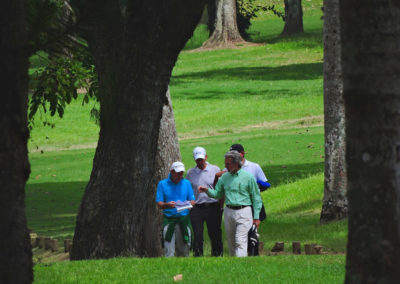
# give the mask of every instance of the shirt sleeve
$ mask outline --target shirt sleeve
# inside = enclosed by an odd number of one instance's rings
[[[254,210],[254,219],[259,219],[259,215],[262,207],[262,202],[260,192],[257,185],[256,180],[255,182],[254,178],[250,178],[252,179],[249,179],[249,191],[253,208]]]
[[[156,198],[155,201],[156,203],[161,202],[165,202],[163,192],[163,187],[161,182],[159,182],[157,188]]]
[[[221,199],[224,195],[224,188],[223,183],[221,178],[220,178],[217,183],[214,189],[209,188],[207,192],[207,195],[210,197],[217,199]]]
[[[257,169],[256,171],[257,173],[256,180],[260,180],[264,182],[267,181],[268,181],[268,180],[265,175],[263,171],[259,165],[257,165]]]

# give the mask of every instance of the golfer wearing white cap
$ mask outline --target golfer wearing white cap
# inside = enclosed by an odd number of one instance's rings
[[[186,177],[190,182],[194,191],[196,199],[196,203],[190,214],[194,235],[194,244],[193,248],[194,256],[203,256],[203,241],[204,222],[207,224],[208,232],[211,242],[211,256],[222,256],[223,252],[221,225],[222,219],[222,211],[218,200],[210,197],[206,193],[197,191],[199,186],[212,187],[215,176],[216,173],[220,171],[219,167],[208,163],[207,160],[208,157],[204,148],[200,147],[196,147],[193,151],[193,158],[196,163],[196,167],[190,169],[188,172]]]
[[[163,234],[165,257],[173,257],[175,253],[175,246],[177,256],[189,256],[189,252],[191,241],[191,227],[189,213],[189,208],[178,212],[176,206],[177,202],[189,202],[192,206],[195,204],[193,191],[189,181],[183,178],[183,174],[185,170],[183,163],[177,161],[172,164],[168,178],[160,181],[157,188],[157,192],[155,201],[160,209],[163,209]]]

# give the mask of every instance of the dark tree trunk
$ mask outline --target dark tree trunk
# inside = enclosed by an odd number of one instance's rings
[[[155,178],[153,200],[153,204],[147,208],[146,218],[147,218],[144,234],[145,238],[145,247],[148,255],[159,255],[162,253],[161,238],[161,227],[162,213],[155,204],[155,195],[158,182],[163,179],[166,178],[170,170],[171,164],[176,161],[181,161],[181,156],[179,146],[178,138],[176,130],[173,109],[169,89],[167,90],[165,103],[163,107],[162,118],[160,123],[155,170]],[[155,240],[154,235],[158,236],[159,241]]]
[[[207,5],[208,23],[209,37],[211,37],[215,29],[216,13],[216,0],[208,0]]]
[[[236,11],[236,0],[215,0],[215,5],[216,9],[214,15],[215,13],[214,29],[212,34],[210,37],[203,45],[204,48],[223,47],[229,47],[245,41],[241,36],[239,32],[237,24]]]
[[[284,29],[282,33],[282,35],[289,35],[300,34],[304,32],[303,27],[303,22],[302,15],[303,17],[302,9],[301,0],[284,0],[285,10],[285,24]]]
[[[101,106],[100,115],[100,133],[90,180],[85,192],[79,211],[72,250],[71,259],[103,258],[132,255],[139,256],[160,256],[159,249],[148,248],[150,243],[156,244],[160,242],[158,233],[148,236],[155,229],[147,230],[148,224],[159,212],[150,210],[154,208],[155,185],[158,177],[155,166],[160,123],[163,106],[166,102],[166,93],[171,73],[179,52],[191,36],[204,8],[205,1],[193,0],[159,1],[153,0],[128,2],[125,17],[120,13],[119,1],[108,1],[100,6],[95,0],[77,3],[86,5],[80,9],[90,9],[91,16],[85,37],[94,56],[96,67],[99,73],[100,92],[99,97]]]
[[[324,223],[335,220],[339,220],[347,217],[347,198],[346,194],[347,188],[347,180],[345,160],[345,114],[343,96],[343,86],[341,72],[341,55],[339,7],[339,0],[325,0],[324,5],[324,105],[325,137],[325,168],[324,191],[324,198],[320,221]]]
[[[346,114],[346,156],[348,179],[349,219],[349,236],[346,269],[346,283],[399,283],[400,275],[400,113],[400,51],[399,47],[400,37],[400,2],[385,0],[378,1],[363,1],[361,6],[359,0],[340,0],[340,9],[342,48],[343,90]]]
[[[25,185],[30,173],[30,168],[27,153],[27,141],[29,134],[27,127],[27,99],[28,77],[28,55],[24,1],[18,0],[7,0],[2,3],[0,14],[1,53],[0,58],[1,88],[2,100],[0,106],[0,182],[1,186],[0,195],[0,226],[1,230],[0,251],[0,283],[29,283],[33,282],[32,261],[32,256],[29,235],[26,222],[25,209]]]

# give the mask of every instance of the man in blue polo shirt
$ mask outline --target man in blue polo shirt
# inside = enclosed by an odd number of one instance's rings
[[[193,206],[195,203],[195,199],[191,185],[189,181],[183,178],[183,174],[185,170],[183,163],[179,162],[174,162],[171,166],[168,178],[160,181],[157,188],[157,192],[155,201],[160,209],[163,209],[163,234],[165,257],[173,257],[175,253],[175,247],[177,256],[189,256],[189,252],[191,240],[191,227],[189,213],[189,209],[177,210],[177,205],[187,202]]]

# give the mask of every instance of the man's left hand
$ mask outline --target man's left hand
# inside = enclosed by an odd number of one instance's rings
[[[255,224],[258,229],[260,222],[260,220],[259,219],[253,219],[253,224]]]
[[[193,200],[190,201],[190,202],[192,206],[196,206],[195,205],[196,202]]]

